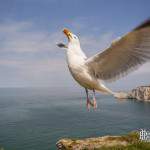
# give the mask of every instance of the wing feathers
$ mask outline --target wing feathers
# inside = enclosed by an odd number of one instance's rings
[[[95,55],[87,60],[85,64],[87,65],[90,73],[91,73],[98,78],[104,80],[113,81],[111,80],[116,80],[126,75],[130,72],[136,69],[141,65],[150,60],[150,19],[149,19],[129,33],[124,36],[119,40],[114,43],[108,48],[103,52]]]
[[[150,18],[145,21],[140,25],[134,29],[134,31],[137,30],[148,27],[150,26]]]

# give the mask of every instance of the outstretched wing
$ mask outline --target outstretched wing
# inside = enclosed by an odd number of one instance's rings
[[[112,43],[110,47],[105,50],[104,52],[96,54],[95,56],[91,57],[87,60],[85,64],[88,68],[91,74],[92,74],[96,77],[102,80],[106,80],[111,81],[116,80],[126,75],[133,70],[134,70],[144,63],[150,60],[150,19],[149,19],[143,23],[139,26],[124,36],[120,39]]]

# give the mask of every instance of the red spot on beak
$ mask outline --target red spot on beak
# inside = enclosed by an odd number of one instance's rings
[[[67,37],[69,41],[71,38],[71,31],[69,31],[69,30],[65,28],[63,31],[63,32]]]

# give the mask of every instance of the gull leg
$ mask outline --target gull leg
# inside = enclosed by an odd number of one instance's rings
[[[93,106],[95,110],[97,107],[97,103],[95,95],[95,89],[93,89]]]
[[[88,90],[89,89],[85,88],[87,100],[86,106],[88,110],[90,110],[91,102],[89,98],[88,91]]]

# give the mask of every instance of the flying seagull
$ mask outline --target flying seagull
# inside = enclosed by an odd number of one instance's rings
[[[87,99],[87,110],[88,108],[89,110],[91,105],[96,110],[97,106],[95,95],[95,91],[98,91],[106,93],[111,94],[116,97],[119,97],[116,92],[114,92],[105,86],[102,82],[103,81],[113,81],[117,80],[126,75],[134,70],[135,70],[140,66],[150,60],[150,19],[148,19],[129,33],[115,41],[106,49],[104,51],[97,54],[89,58],[87,58],[81,48],[79,38],[68,29],[64,29],[63,32],[67,37],[68,39],[68,44],[66,45],[62,43],[56,44],[61,48],[67,49],[66,50],[67,62],[69,70],[74,79],[83,87],[85,88],[86,95]],[[88,93],[88,89],[93,91],[93,98],[91,101]]]

